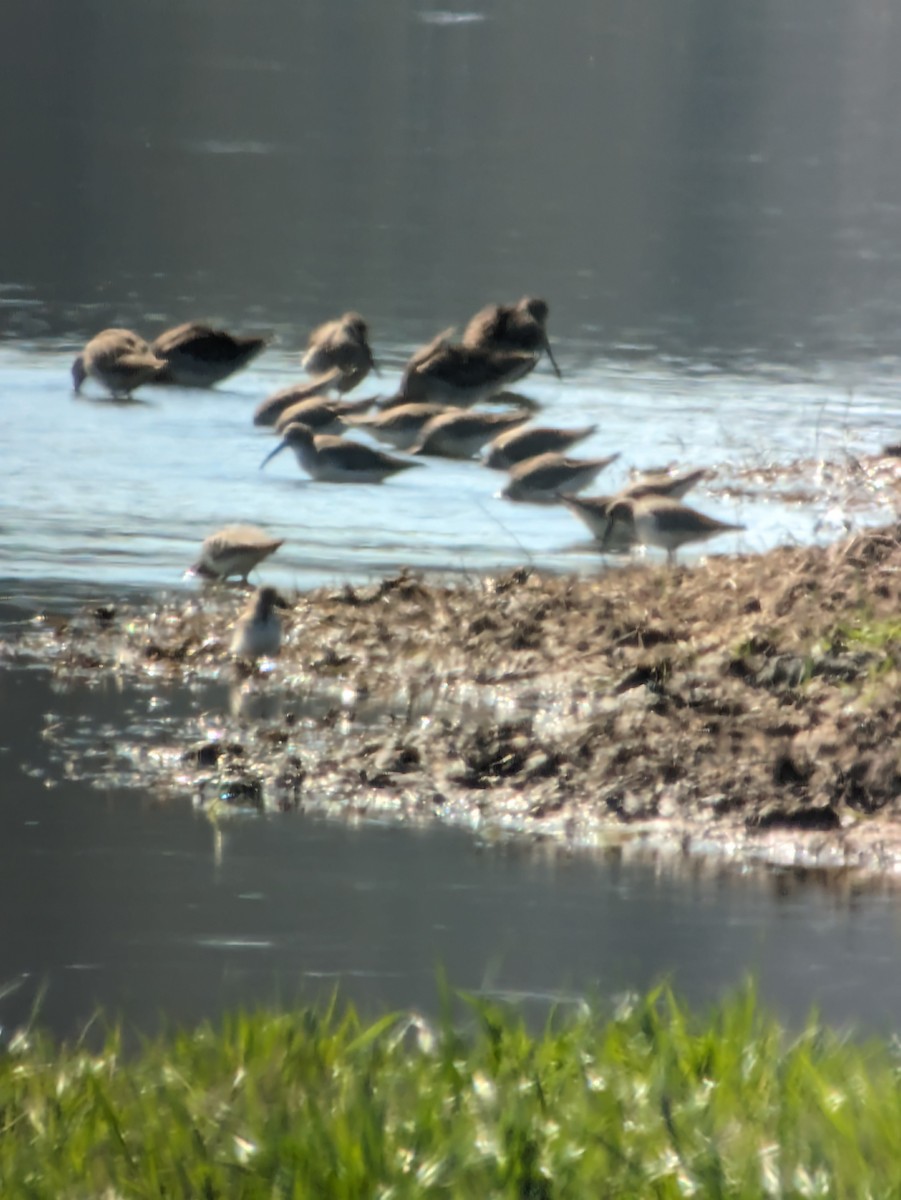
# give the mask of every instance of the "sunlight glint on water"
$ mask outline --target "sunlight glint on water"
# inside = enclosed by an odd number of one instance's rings
[[[0,540],[0,575],[118,585],[179,587],[204,535],[232,520],[252,521],[287,539],[284,549],[265,568],[265,577],[278,584],[304,586],[355,579],[408,567],[442,572],[484,573],[526,564],[561,571],[593,572],[604,568],[579,522],[563,509],[513,504],[497,497],[504,478],[476,464],[430,459],[426,468],[377,486],[310,483],[289,454],[258,470],[274,435],[251,424],[252,411],[262,396],[300,377],[295,358],[271,350],[258,364],[213,392],[144,388],[138,404],[118,405],[71,395],[68,351],[35,349],[0,353],[0,410],[8,460]],[[599,431],[577,449],[581,455],[619,452],[622,458],[601,476],[592,491],[607,493],[626,482],[630,468],[717,465],[717,477],[694,493],[691,501],[708,512],[747,524],[748,532],[709,549],[759,551],[780,543],[834,536],[841,530],[822,520],[840,499],[818,484],[813,504],[803,506],[719,497],[715,489],[729,486],[731,469],[824,458],[839,462],[876,449],[892,435],[890,400],[874,388],[869,396],[854,395],[836,382],[674,371],[659,365],[600,361],[571,368],[560,384],[541,367],[521,387],[543,405],[538,421],[563,424],[598,423]],[[871,510],[848,515],[857,524],[885,519],[877,498]],[[394,373],[377,382],[387,395],[397,383]],[[566,362],[566,342],[559,342],[558,356]],[[395,359],[408,348],[392,346]]]

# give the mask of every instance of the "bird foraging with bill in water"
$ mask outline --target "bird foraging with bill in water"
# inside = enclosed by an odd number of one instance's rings
[[[79,394],[86,379],[92,378],[106,389],[114,399],[128,399],[137,388],[156,379],[165,365],[145,340],[131,330],[120,328],[108,328],[93,336],[74,360],[71,370],[75,394]]]
[[[283,545],[284,539],[270,537],[261,527],[250,524],[235,524],[226,526],[211,534],[203,541],[199,560],[189,569],[189,573],[204,578],[224,581],[233,576],[238,576],[243,583],[247,585],[249,572]]]

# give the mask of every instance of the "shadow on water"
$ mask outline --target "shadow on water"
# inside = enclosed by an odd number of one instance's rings
[[[791,872],[738,875],[702,867],[662,869],[605,856],[565,857],[532,845],[486,846],[467,832],[331,822],[298,814],[250,816],[213,824],[186,799],[79,778],[82,768],[53,753],[44,730],[62,722],[89,735],[103,764],[119,736],[132,736],[135,712],[186,722],[226,699],[223,692],[174,690],[150,694],[113,687],[61,689],[41,670],[16,667],[0,671],[3,775],[0,857],[0,982],[14,986],[0,1001],[0,1021],[7,1031],[26,1019],[37,996],[41,1021],[60,1033],[76,1033],[98,1008],[123,1018],[128,1026],[153,1030],[161,1020],[195,1021],[231,1006],[310,1001],[337,987],[366,1011],[415,1006],[435,1009],[439,967],[457,987],[514,1000],[538,1015],[551,1003],[645,987],[667,975],[690,1000],[706,1002],[754,971],[764,999],[793,1022],[817,1004],[827,1019],[875,1029],[888,1028],[901,1006],[900,929],[891,897],[840,885],[817,888]]]

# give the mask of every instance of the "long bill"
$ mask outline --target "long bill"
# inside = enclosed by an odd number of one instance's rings
[[[545,337],[544,345],[544,349],[551,363],[553,369],[556,375],[560,379],[562,379],[562,374],[556,361],[554,356],[548,339]]]
[[[74,361],[71,369],[74,393],[78,394],[86,378],[87,373],[85,369],[83,355],[79,354]]]
[[[264,459],[261,463],[259,469],[262,470],[272,458],[289,445],[288,439],[282,439],[279,443]]]
[[[609,547],[611,539],[614,533],[617,519],[612,513],[613,505],[611,505],[606,512],[606,522],[603,534],[599,540],[601,553],[606,553]]]

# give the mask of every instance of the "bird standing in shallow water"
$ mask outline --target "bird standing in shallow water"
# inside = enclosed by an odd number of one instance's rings
[[[203,577],[224,580],[237,574],[246,585],[251,570],[280,547],[285,539],[274,539],[258,526],[246,524],[235,524],[223,528],[208,536],[202,544],[200,558],[190,569],[190,573]]]
[[[417,442],[425,425],[434,417],[449,412],[463,410],[451,409],[442,404],[408,403],[385,409],[371,416],[366,415],[350,418],[347,424],[362,428],[373,437],[394,446],[397,450],[406,451]]]
[[[471,459],[484,445],[501,431],[518,427],[530,419],[531,412],[520,410],[498,413],[473,412],[467,409],[450,409],[436,415],[423,426],[419,439],[410,449],[410,453],[458,459]]]
[[[358,401],[343,401],[336,398],[314,397],[289,406],[275,421],[275,430],[281,436],[290,423],[299,422],[306,425],[316,433],[339,434],[348,426],[350,418],[361,414],[371,407],[372,398],[364,398]]]
[[[537,297],[524,296],[514,305],[488,305],[473,316],[465,328],[462,340],[463,345],[500,349],[526,351],[536,354],[546,353],[557,377],[562,377],[549,343],[546,327],[549,307],[546,301]]]
[[[605,547],[622,524],[635,541],[643,545],[657,547],[666,550],[668,563],[673,566],[678,548],[683,545],[706,540],[719,534],[745,530],[745,525],[724,522],[708,516],[670,497],[649,494],[642,497],[617,499],[609,506],[607,531],[601,539],[601,549]]]
[[[568,428],[534,426],[530,428],[516,428],[501,434],[492,441],[483,462],[490,469],[509,469],[518,463],[545,453],[563,453],[576,442],[592,435],[598,430],[596,424],[577,428]]]
[[[94,378],[117,399],[128,398],[137,387],[155,379],[164,365],[145,340],[130,330],[110,327],[91,338],[73,362],[72,373],[74,389],[77,394],[88,377]]]
[[[446,331],[414,354],[407,364],[398,393],[391,406],[410,402],[441,403],[451,406],[468,407],[494,396],[509,384],[522,377],[534,367],[537,357],[533,353],[516,350],[497,349],[481,346],[464,346],[450,342]]]
[[[302,423],[294,422],[285,429],[283,439],[266,457],[261,464],[261,469],[277,454],[287,447],[293,450],[302,468],[315,480],[326,482],[378,483],[394,474],[423,464],[413,461],[401,460],[373,447],[337,436],[327,435],[316,435]]]
[[[328,394],[329,389],[322,387],[318,380],[308,383],[290,385],[270,395],[258,404],[253,414],[253,424],[259,426],[282,426],[294,418],[313,427],[313,421],[307,421],[301,414],[288,419],[288,412],[311,412],[321,406],[329,406],[332,414],[331,423],[336,426],[335,431],[343,425],[345,416],[359,414],[368,410],[374,402],[374,398],[366,398],[354,401],[343,401]],[[324,432],[324,423],[314,427]]]
[[[237,335],[201,322],[188,322],[162,332],[152,343],[152,350],[166,364],[154,381],[183,387],[206,388],[211,387],[243,368],[271,342],[271,335]]]
[[[378,372],[368,339],[368,327],[361,315],[355,312],[347,312],[339,318],[320,325],[310,334],[307,350],[302,358],[302,366],[324,386],[334,387],[342,393],[350,390],[363,380],[371,369]]]
[[[323,401],[328,400],[328,389],[321,386],[317,380],[308,383],[290,385],[264,398],[257,406],[253,415],[253,425],[258,426],[273,426],[287,409],[306,400]]]
[[[675,475],[656,473],[646,475],[629,484],[614,495],[583,497],[573,495],[561,497],[568,509],[581,519],[597,539],[607,538],[607,549],[614,549],[618,552],[629,549],[634,542],[625,522],[620,522],[614,539],[610,526],[609,515],[611,507],[619,501],[657,496],[680,499],[710,472],[702,468]]]
[[[516,464],[509,472],[510,481],[500,494],[506,499],[542,504],[558,503],[566,494],[578,491],[590,484],[600,472],[618,458],[618,454],[592,459],[574,459],[555,453],[546,453]]]
[[[236,657],[244,659],[254,659],[262,657],[275,657],[279,653],[281,645],[281,624],[275,608],[288,609],[288,604],[272,586],[265,586],[258,589],[236,623],[230,645],[231,653]]]

